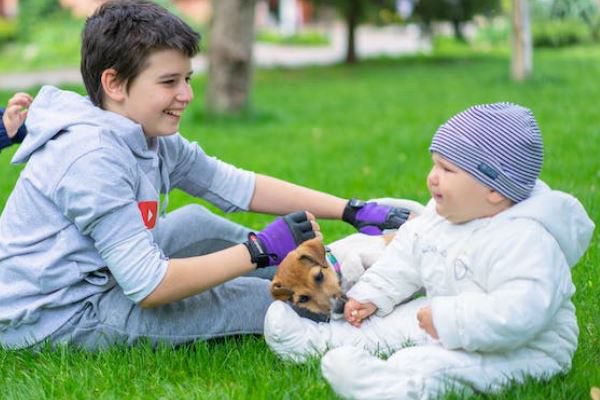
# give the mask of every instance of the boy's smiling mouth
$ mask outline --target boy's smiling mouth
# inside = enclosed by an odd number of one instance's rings
[[[168,109],[163,112],[170,116],[174,117],[179,118],[182,116],[183,112],[183,110],[174,110]]]

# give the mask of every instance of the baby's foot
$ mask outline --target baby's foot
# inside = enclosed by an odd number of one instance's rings
[[[318,327],[318,324],[313,321],[301,317],[289,306],[281,301],[275,301],[269,308],[265,316],[264,331],[264,337],[269,347],[282,359],[302,363],[306,361],[311,357],[321,354],[325,349],[325,344]]]

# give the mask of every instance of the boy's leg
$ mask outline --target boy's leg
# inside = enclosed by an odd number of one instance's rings
[[[269,305],[272,301],[267,280],[254,278],[238,278],[195,296],[170,304],[153,308],[142,308],[129,300],[118,286],[105,293],[93,297],[87,300],[85,309],[49,338],[52,344],[62,343],[93,350],[117,344],[133,345],[142,340],[149,340],[152,344],[165,343],[175,345],[224,336],[244,334],[262,334],[264,316]]]
[[[212,253],[246,241],[250,229],[210,212],[207,208],[199,205],[188,205],[168,213],[165,217],[159,219],[159,223],[153,234],[159,246],[167,256],[174,258],[190,257]],[[274,266],[257,270],[247,275],[271,280],[275,271]]]
[[[317,323],[311,320],[298,316],[294,310],[283,302],[275,301],[270,307],[265,318],[265,339],[270,348],[282,358],[298,362],[304,362],[310,357],[320,355],[328,349],[344,346],[355,346],[366,350],[372,353],[388,353],[406,346],[427,342],[427,335],[418,326],[416,315],[417,310],[428,301],[424,298],[420,298],[399,306],[391,313],[383,318],[374,316],[364,321],[360,328],[356,328],[343,320],[337,320],[326,323]]]
[[[472,353],[460,350],[447,350],[439,345],[427,345],[401,349],[385,361],[354,347],[342,347],[329,351],[322,359],[321,367],[323,375],[337,393],[344,397],[367,399],[420,399],[437,398],[452,391],[461,395],[477,392],[492,393],[513,382],[522,382],[526,377],[546,378],[561,372],[559,365],[542,352],[529,349],[521,349],[503,354],[497,353]]]

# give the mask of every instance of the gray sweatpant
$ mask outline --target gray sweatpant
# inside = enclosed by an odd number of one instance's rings
[[[256,270],[263,278],[252,276],[238,278],[199,294],[177,302],[153,308],[142,308],[126,297],[118,285],[108,291],[87,299],[83,309],[47,339],[52,345],[63,344],[94,350],[116,344],[134,345],[141,339],[149,340],[152,344],[165,343],[176,345],[193,341],[240,334],[262,334],[264,317],[267,309],[272,301],[269,290],[270,280],[274,269]],[[153,236],[168,257],[184,257],[204,254],[223,249],[246,240],[249,229],[214,214],[201,206],[191,205],[172,212],[161,219]]]

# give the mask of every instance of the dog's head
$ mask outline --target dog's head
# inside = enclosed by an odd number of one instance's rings
[[[271,292],[274,299],[286,301],[298,307],[317,314],[330,315],[334,304],[342,297],[342,293],[337,274],[328,264],[326,260],[325,249],[321,239],[315,238],[300,244],[296,250],[289,253],[279,266],[271,284]]]

